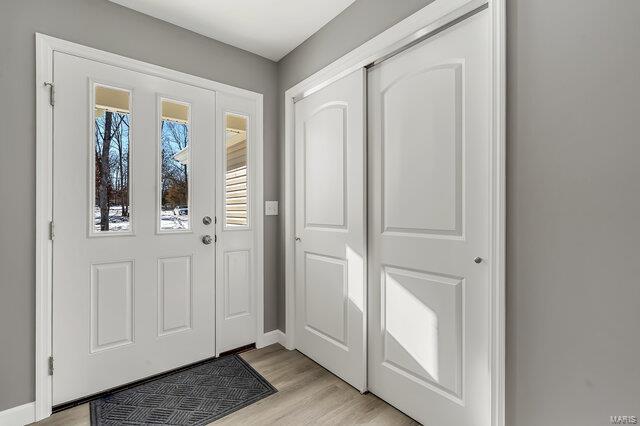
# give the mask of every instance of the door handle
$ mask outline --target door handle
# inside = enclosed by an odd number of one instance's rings
[[[300,242],[301,242],[301,238],[297,236],[295,237],[295,241]]]
[[[202,238],[202,243],[206,245],[208,245],[212,243],[213,241],[212,237],[209,235],[204,235]]]
[[[476,257],[475,256],[474,261],[476,264],[479,264],[484,260],[480,257]]]

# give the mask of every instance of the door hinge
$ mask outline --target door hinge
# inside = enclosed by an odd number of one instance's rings
[[[49,239],[53,241],[55,237],[54,221],[50,221],[49,226]]]
[[[217,235],[214,235],[214,243],[217,243]]]
[[[48,359],[48,373],[49,375],[53,375],[54,369],[54,360],[53,356],[50,356]]]
[[[44,86],[49,88],[49,98],[50,98],[49,102],[52,107],[55,105],[55,91],[54,84],[50,82],[46,82],[45,81]]]
[[[214,216],[214,224],[217,224],[217,216]]]

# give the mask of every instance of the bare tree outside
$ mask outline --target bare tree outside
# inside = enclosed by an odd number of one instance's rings
[[[161,202],[162,206],[161,229],[187,229],[189,217],[188,207],[189,203],[189,175],[189,129],[187,124],[169,120],[163,120],[161,127],[162,173],[161,180]]]
[[[120,231],[129,229],[129,114],[105,110],[101,111],[97,110],[95,121],[95,200],[96,210],[94,215],[95,219],[94,230],[99,231]]]

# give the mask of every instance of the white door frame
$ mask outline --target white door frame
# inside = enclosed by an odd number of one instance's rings
[[[286,323],[285,344],[288,349],[296,349],[294,330],[295,310],[295,215],[294,182],[295,170],[294,137],[295,133],[294,102],[318,90],[358,69],[366,66],[386,56],[484,5],[488,5],[491,22],[492,105],[491,112],[491,142],[490,237],[490,277],[491,335],[492,425],[504,426],[505,422],[505,220],[506,209],[505,205],[506,159],[505,155],[506,49],[506,0],[436,0],[420,10],[289,89],[285,93],[285,192],[284,197],[285,231],[285,283]]]
[[[263,230],[264,223],[263,200],[263,95],[258,93],[220,83],[78,44],[36,33],[36,226],[36,332],[35,375],[35,419],[39,420],[51,416],[52,402],[52,378],[49,374],[48,359],[52,352],[52,241],[50,237],[50,225],[52,218],[53,189],[52,182],[53,158],[52,154],[53,140],[53,108],[50,104],[50,92],[45,83],[53,81],[53,53],[59,52],[182,83],[225,94],[246,98],[256,104],[254,164],[253,200],[254,240],[255,254],[252,267],[257,328],[256,345],[263,346],[265,339],[263,328],[264,307],[263,278],[264,263]],[[221,219],[216,227],[216,233],[220,235]]]

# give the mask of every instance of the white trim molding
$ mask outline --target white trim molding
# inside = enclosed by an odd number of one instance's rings
[[[256,343],[256,348],[258,349],[272,345],[278,343],[284,346],[285,344],[285,334],[278,329],[276,329],[265,333],[261,335],[259,334],[258,340]]]
[[[35,421],[35,402],[31,402],[29,403],[14,407],[0,412],[0,425],[5,426],[23,426],[31,423]]]
[[[285,186],[284,201],[285,239],[285,303],[286,323],[285,346],[289,349],[296,349],[294,330],[295,308],[295,294],[294,290],[295,266],[294,133],[294,102],[324,87],[356,70],[367,66],[416,41],[446,25],[486,5],[491,15],[492,46],[491,50],[492,76],[492,142],[491,151],[492,159],[491,170],[492,182],[490,196],[491,214],[491,258],[490,262],[491,298],[491,334],[492,426],[505,426],[505,218],[506,206],[505,202],[506,160],[505,154],[506,46],[506,27],[505,0],[439,0],[431,3],[289,89],[285,93]]]
[[[253,267],[256,320],[256,341],[263,337],[264,292],[263,287],[264,266],[263,167],[263,95],[258,93],[129,58],[45,35],[37,32],[35,36],[36,48],[36,260],[36,328],[35,399],[33,420],[40,420],[51,415],[52,405],[52,378],[49,374],[48,359],[52,352],[52,266],[53,244],[49,237],[49,227],[52,220],[53,118],[53,108],[50,104],[49,87],[44,83],[53,83],[53,52],[59,52],[201,88],[246,99],[255,103],[255,176],[253,194],[254,214],[253,218],[254,246]]]
[[[492,389],[492,425],[497,426],[506,426],[505,414],[506,406],[505,388],[506,384],[506,94],[506,0],[491,0],[492,26],[491,30],[492,40],[492,104],[491,111],[492,117],[491,188],[490,192],[491,208],[490,217],[492,221],[490,227],[491,249],[490,275],[491,291],[490,299],[491,305],[491,367]]]

